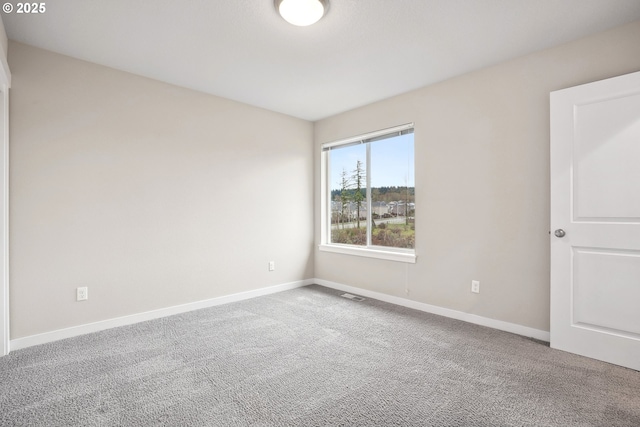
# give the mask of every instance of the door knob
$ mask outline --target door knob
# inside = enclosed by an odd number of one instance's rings
[[[564,230],[562,229],[558,229],[554,231],[554,235],[559,238],[561,238],[565,236],[566,234]]]

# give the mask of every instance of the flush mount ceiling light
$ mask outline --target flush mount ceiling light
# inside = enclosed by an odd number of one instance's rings
[[[275,8],[286,21],[297,26],[307,26],[313,24],[322,18],[327,11],[329,5],[328,0],[274,0]]]

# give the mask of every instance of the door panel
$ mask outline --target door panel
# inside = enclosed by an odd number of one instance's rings
[[[584,248],[573,248],[573,275],[572,302],[573,324],[580,326],[611,330],[619,334],[637,338],[640,338],[640,311],[637,306],[640,301],[640,284],[633,279],[640,277],[640,252],[633,252]]]
[[[573,144],[575,160],[574,178],[575,202],[574,221],[640,221],[640,168],[638,164],[640,160],[640,144],[637,138],[640,133],[640,122],[636,113],[640,110],[640,93],[629,95],[624,93],[610,99],[597,100],[574,107],[575,134]]]
[[[640,72],[554,92],[551,99],[551,347],[640,370]],[[564,237],[555,237],[555,229],[564,229]]]

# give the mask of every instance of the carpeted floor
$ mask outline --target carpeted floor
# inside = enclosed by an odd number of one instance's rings
[[[343,293],[316,285],[16,351],[0,359],[0,426],[429,426],[640,426],[640,372],[550,349],[547,345],[522,337],[369,299],[358,303],[338,296]]]

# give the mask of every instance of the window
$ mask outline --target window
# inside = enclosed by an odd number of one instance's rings
[[[323,238],[320,250],[382,258],[415,263],[415,200],[413,124],[408,124],[339,141],[323,144],[323,189],[325,196],[323,207]]]

